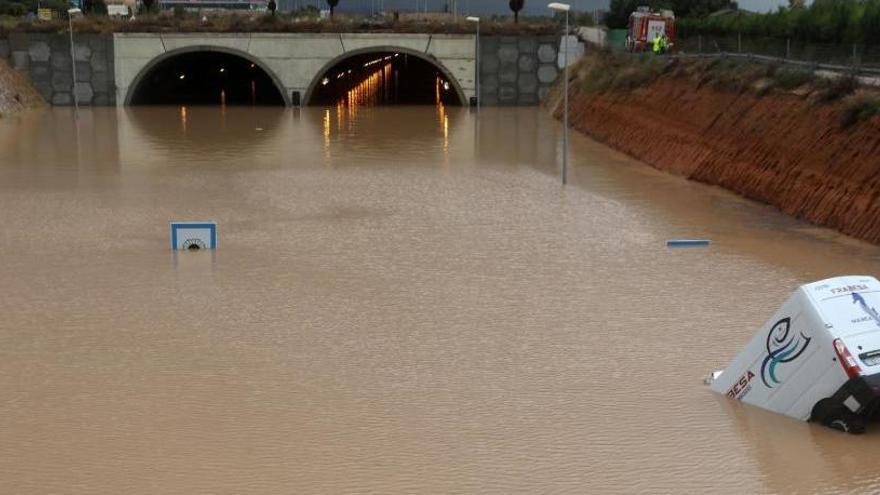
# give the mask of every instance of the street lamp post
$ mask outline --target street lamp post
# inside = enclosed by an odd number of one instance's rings
[[[568,45],[569,37],[569,15],[570,5],[568,4],[554,2],[547,5],[552,10],[565,13],[564,52],[563,56],[564,74],[564,106],[563,149],[562,181],[563,185],[567,184],[568,139],[568,118],[569,108],[568,98],[569,94],[568,59],[568,55],[569,49]]]
[[[465,20],[476,23],[476,44],[475,65],[476,99],[477,112],[479,114],[481,106],[480,79],[480,17],[468,16]]]
[[[73,84],[72,87],[72,92],[75,109],[75,115],[78,119],[78,98],[76,89],[77,77],[76,72],[75,55],[74,42],[72,28],[72,19],[74,15],[80,14],[83,12],[78,8],[68,9],[69,26],[70,48]]]

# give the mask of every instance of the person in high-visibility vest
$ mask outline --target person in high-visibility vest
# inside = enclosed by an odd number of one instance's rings
[[[660,54],[661,46],[661,35],[659,34],[655,34],[655,36],[653,40],[653,50],[654,54]]]

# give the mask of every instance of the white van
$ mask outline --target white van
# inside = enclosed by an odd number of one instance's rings
[[[850,433],[862,433],[868,420],[873,418],[880,402],[880,313],[874,308],[880,308],[880,281],[870,276],[845,276],[802,285],[761,329],[726,369],[712,373],[706,381],[713,391],[734,399],[806,421],[814,421]]]

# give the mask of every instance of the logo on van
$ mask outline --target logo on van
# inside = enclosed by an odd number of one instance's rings
[[[761,367],[761,375],[763,383],[769,388],[781,383],[776,374],[776,369],[779,364],[792,362],[804,353],[812,338],[806,336],[802,333],[795,334],[791,329],[791,319],[786,317],[774,324],[767,336],[766,347],[768,355],[764,360]]]
[[[880,315],[874,307],[868,305],[864,298],[857,292],[852,293],[853,300],[853,304],[858,304],[863,311],[868,315],[869,319],[871,319],[880,327]]]

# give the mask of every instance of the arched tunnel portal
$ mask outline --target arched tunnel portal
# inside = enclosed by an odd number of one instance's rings
[[[283,87],[275,76],[257,60],[243,53],[213,48],[193,48],[169,52],[153,61],[142,69],[131,85],[126,103],[132,105],[283,105],[289,104]]]
[[[465,101],[464,92],[453,76],[439,63],[424,55],[400,48],[386,47],[379,49],[373,48],[345,54],[329,62],[318,73],[306,93],[304,105],[393,105],[397,104],[410,105],[462,105]]]

